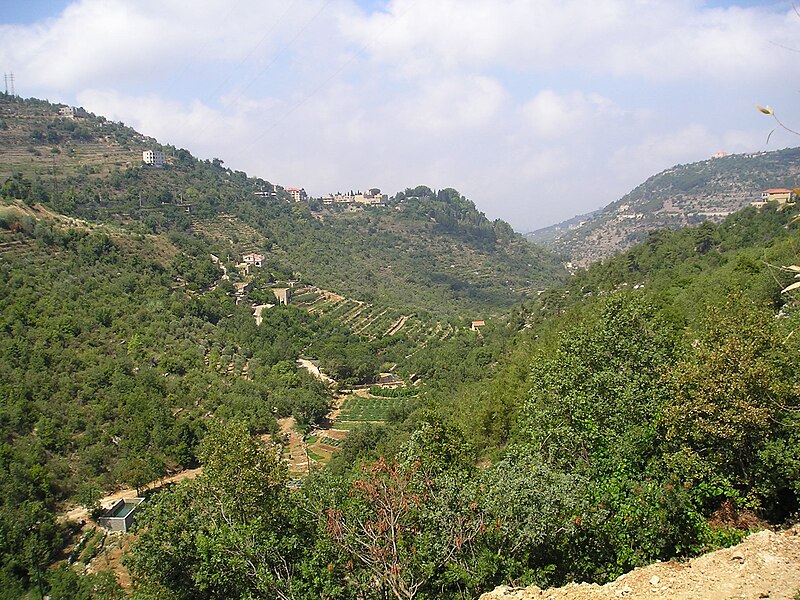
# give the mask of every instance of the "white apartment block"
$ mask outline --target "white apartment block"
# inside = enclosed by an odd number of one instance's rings
[[[163,152],[158,150],[145,150],[142,154],[142,159],[145,164],[153,166],[158,168],[162,168],[165,163],[165,156]]]
[[[307,194],[303,188],[295,188],[291,187],[286,190],[290,195],[294,202],[298,202],[307,200]]]
[[[334,204],[353,204],[376,205],[385,204],[388,199],[388,195],[381,194],[381,190],[377,188],[371,188],[368,192],[362,193],[360,191],[355,193],[351,192],[344,194],[339,193],[326,195],[322,197],[323,204],[329,205]]]

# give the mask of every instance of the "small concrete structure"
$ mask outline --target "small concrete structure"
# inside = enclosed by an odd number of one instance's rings
[[[127,532],[133,524],[135,519],[135,514],[138,507],[145,499],[137,496],[136,498],[120,499],[100,517],[98,519],[98,524],[108,530],[118,532]]]
[[[288,305],[290,301],[291,297],[291,288],[272,288],[275,295],[279,305]]]
[[[487,324],[482,320],[471,321],[471,330],[474,331],[478,331]]]

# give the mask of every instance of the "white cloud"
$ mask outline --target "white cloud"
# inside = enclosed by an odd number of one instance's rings
[[[732,76],[759,76],[784,69],[795,57],[777,56],[775,43],[793,46],[797,31],[797,17],[790,8],[781,13],[769,12],[762,8],[704,8],[702,4],[685,0],[670,3],[622,0],[539,0],[535,2],[511,0],[500,5],[480,0],[443,0],[425,3],[414,0],[393,0],[385,13],[350,16],[342,30],[355,41],[374,40],[367,48],[374,60],[389,64],[408,76],[459,69],[480,69],[500,66],[521,71],[579,68],[602,74],[639,77],[656,81],[671,81],[685,77],[709,77],[719,80]]]
[[[459,134],[489,124],[496,116],[506,100],[506,93],[498,83],[490,78],[482,76],[466,76],[435,79],[424,79],[415,86],[412,94],[402,95],[388,104],[388,118],[393,118],[414,131],[424,131],[438,135],[445,133]]]
[[[186,69],[198,69],[197,76],[203,76],[201,61],[208,61],[212,68],[216,62],[246,60],[255,65],[268,64],[273,54],[282,51],[290,41],[288,37],[315,17],[322,0],[301,3],[293,12],[286,11],[279,3],[250,1],[229,5],[209,0],[146,0],[134,3],[123,0],[81,0],[67,7],[61,16],[32,26],[0,26],[0,33],[5,40],[0,49],[0,60],[25,73],[28,84],[54,89],[97,85],[98,81],[141,84],[185,74]]]
[[[0,64],[16,74],[17,92],[80,105],[205,158],[220,157],[228,166],[287,185],[302,185],[313,194],[377,186],[391,193],[410,185],[453,186],[472,199],[491,217],[509,218],[519,229],[529,229],[613,202],[648,176],[675,163],[705,158],[718,149],[730,152],[760,150],[773,124],[752,108],[756,102],[773,105],[786,123],[800,126],[798,55],[775,44],[793,47],[800,20],[787,6],[751,8],[709,8],[700,0],[536,0],[389,0],[384,9],[367,13],[353,0],[312,0],[301,2],[246,0],[229,5],[213,0],[77,0],[60,15],[33,25],[0,25]],[[795,138],[777,131],[770,144],[797,142]]]
[[[523,117],[535,134],[545,138],[556,138],[572,134],[578,130],[610,120],[616,120],[625,116],[624,111],[617,107],[612,100],[595,93],[574,92],[561,95],[548,89],[540,92],[533,98],[522,106],[521,111]]]

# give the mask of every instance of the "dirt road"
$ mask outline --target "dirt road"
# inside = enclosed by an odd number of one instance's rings
[[[202,472],[202,468],[195,468],[197,469],[186,470],[171,476],[152,482],[145,487],[146,490],[155,490],[168,484],[188,479],[194,479]],[[100,505],[104,508],[110,508],[118,499],[136,497],[136,490],[130,488],[119,490],[100,499]],[[83,507],[75,507],[59,515],[59,520],[64,521],[68,520],[80,522],[89,518],[89,512]]]
[[[262,311],[266,308],[267,309],[274,307],[276,305],[270,304],[265,304],[261,305],[254,306],[254,316],[257,327],[262,323],[263,319],[262,315]]]
[[[336,381],[327,375],[321,372],[320,369],[309,360],[305,359],[297,359],[296,365],[305,369],[310,373],[316,378],[330,385],[336,385]]]

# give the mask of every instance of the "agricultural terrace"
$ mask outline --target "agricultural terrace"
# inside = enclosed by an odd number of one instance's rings
[[[410,402],[409,398],[401,397],[377,397],[363,390],[355,394],[351,394],[344,401],[340,411],[333,425],[335,429],[348,431],[365,422],[378,423],[387,421],[392,414],[402,414]]]

